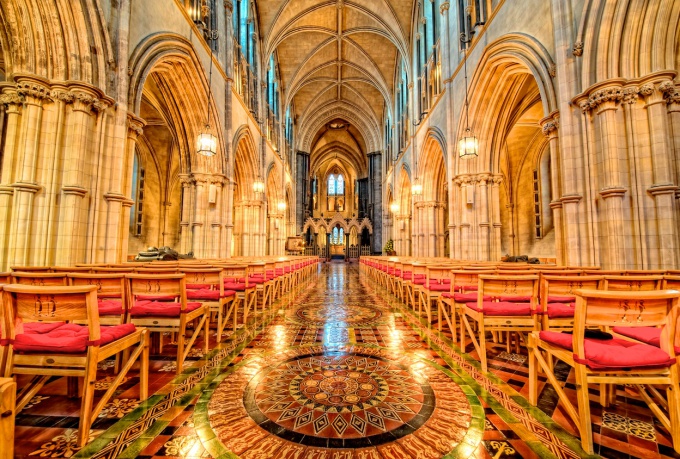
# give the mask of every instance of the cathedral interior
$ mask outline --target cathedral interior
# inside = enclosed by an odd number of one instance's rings
[[[680,458],[680,334],[675,330],[680,314],[680,0],[0,0],[0,457],[328,459],[545,458]]]

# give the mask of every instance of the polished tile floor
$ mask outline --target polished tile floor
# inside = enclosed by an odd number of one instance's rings
[[[141,403],[135,398],[137,379],[133,373],[93,425],[91,442],[79,452],[74,443],[79,401],[64,398],[65,386],[59,379],[46,387],[17,417],[16,457],[197,458],[203,457],[365,459],[434,458],[487,458],[584,457],[573,427],[566,419],[549,384],[541,389],[539,410],[526,403],[527,379],[526,355],[506,352],[505,345],[491,350],[490,374],[482,374],[473,355],[461,354],[446,335],[424,325],[414,314],[360,273],[358,265],[335,262],[321,266],[319,276],[287,295],[268,311],[253,316],[247,326],[239,329],[205,355],[195,351],[181,376],[174,377],[173,346],[166,346],[162,355],[152,355],[151,399]],[[594,409],[596,452],[607,458],[650,458],[679,457],[670,446],[667,435],[633,394],[621,391],[616,405],[606,409]],[[99,390],[106,390],[113,362],[108,362],[100,368]],[[561,376],[570,394],[574,388],[568,368],[562,368]]]

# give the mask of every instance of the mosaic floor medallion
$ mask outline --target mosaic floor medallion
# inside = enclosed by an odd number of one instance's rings
[[[342,323],[344,327],[350,326],[371,325],[379,322],[383,315],[380,309],[372,306],[361,305],[335,304],[319,304],[303,306],[292,311],[288,318],[306,325],[319,326],[327,326],[333,323]]]
[[[349,439],[376,436],[399,429],[398,438],[411,433],[429,418],[434,408],[434,397],[432,389],[425,383],[418,383],[404,366],[376,357],[358,355],[340,354],[336,355],[313,355],[291,359],[267,369],[251,381],[245,395],[246,405],[252,407],[248,414],[256,420],[269,419],[270,432],[275,433],[282,427],[287,431],[316,437]],[[384,435],[384,442],[394,440],[394,434]]]

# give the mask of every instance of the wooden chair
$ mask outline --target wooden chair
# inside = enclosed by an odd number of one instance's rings
[[[450,273],[451,269],[451,265],[439,265],[435,266],[427,266],[426,271],[426,283],[421,287],[420,298],[420,305],[419,309],[424,308],[427,314],[428,324],[432,324],[432,302],[438,303],[440,297],[443,293],[450,292],[451,288],[451,277]]]
[[[11,284],[19,284],[37,286],[66,286],[68,282],[67,277],[65,273],[54,273],[32,272],[11,272]]]
[[[217,342],[221,342],[222,336],[230,317],[233,315],[234,319],[234,331],[236,327],[236,311],[234,306],[234,302],[236,297],[236,292],[232,290],[226,290],[224,287],[224,277],[222,268],[211,268],[181,267],[180,270],[185,275],[187,292],[187,301],[196,301],[204,303],[208,306],[212,317],[216,317],[216,332]]]
[[[243,324],[246,324],[251,308],[255,309],[256,305],[255,285],[249,281],[249,269],[247,264],[223,264],[218,266],[223,270],[224,280],[224,288],[228,290],[232,290],[236,292],[236,299],[234,302],[234,313],[236,319],[238,312],[240,306],[242,309]],[[234,330],[238,324],[235,321]]]
[[[14,427],[16,408],[16,384],[13,379],[0,377],[0,459],[12,459],[14,456],[13,450],[14,444]]]
[[[660,275],[638,276],[629,275],[621,276],[604,275],[603,290],[630,291],[660,290],[663,283],[664,276]]]
[[[473,303],[465,303],[461,309],[461,349],[465,350],[465,332],[467,331],[478,353],[483,371],[488,371],[486,337],[486,332],[509,332],[528,333],[537,328],[538,296],[538,275],[505,276],[489,275],[479,275],[479,285],[477,295],[477,301]],[[471,321],[475,323],[477,334],[473,329]]]
[[[552,275],[542,274],[540,280],[540,294],[541,330],[560,329],[569,329],[573,328],[576,298],[574,291],[581,289],[599,289],[603,287],[604,276]]]
[[[91,274],[89,273],[71,273],[67,275],[68,283],[73,286],[93,285],[97,286],[97,297],[99,312],[100,324],[105,325],[119,325],[127,322],[128,307],[127,298],[125,287],[125,274],[121,273]]]
[[[11,283],[11,273],[7,272],[0,272],[0,285]]]
[[[195,343],[201,329],[204,333],[204,353],[208,353],[209,306],[198,302],[187,303],[185,274],[158,274],[154,275],[138,274],[126,274],[127,286],[131,323],[145,327],[151,332],[161,333],[166,332],[176,333],[177,337],[176,368],[176,374],[180,374],[185,360]],[[191,336],[187,341],[187,324],[193,321],[197,321]]]
[[[255,286],[255,295],[261,297],[261,306],[263,312],[266,309],[267,305],[271,305],[272,301],[274,286],[274,279],[270,276],[267,275],[265,262],[260,261],[255,262],[248,263],[249,271],[249,282],[252,282]],[[257,304],[257,299],[255,301]]]
[[[36,375],[18,394],[17,410],[21,410],[52,376],[83,377],[79,427],[77,445],[82,446],[86,443],[92,423],[114,394],[136,360],[140,360],[140,400],[147,399],[148,377],[148,353],[147,330],[128,324],[111,327],[100,327],[97,303],[96,286],[56,287],[51,286],[9,285],[3,287],[4,318],[2,336],[6,336],[10,343],[4,376]],[[132,350],[131,355],[98,403],[93,407],[98,363],[127,349]],[[52,332],[35,333],[37,327],[50,327]],[[87,325],[79,325],[74,322],[83,322]],[[34,326],[29,328],[31,322]]]
[[[133,273],[135,268],[129,267],[94,267],[90,270],[95,274],[120,273]]]
[[[532,332],[529,337],[529,402],[536,406],[538,399],[538,369],[542,369],[556,392],[568,416],[579,431],[583,449],[589,454],[594,454],[591,422],[589,388],[591,384],[610,385],[624,384],[637,387],[642,398],[662,424],[671,434],[675,451],[680,453],[680,372],[677,364],[673,340],[675,336],[680,292],[671,290],[651,291],[623,291],[577,290],[575,320],[573,334],[551,331]],[[587,330],[594,328],[606,329],[615,327],[623,323],[632,328],[663,327],[658,347],[647,344],[609,336]],[[545,358],[545,354],[566,363],[574,369],[577,407],[573,404]],[[666,386],[668,406],[667,413],[653,400],[646,389],[646,385]]]
[[[438,312],[439,330],[442,330],[443,318],[451,333],[453,342],[457,342],[457,319],[460,313],[461,308],[468,302],[476,302],[479,282],[479,275],[495,275],[495,269],[480,270],[454,269],[450,270],[451,288],[450,292],[444,293],[439,297],[438,304]],[[461,333],[463,326],[461,322]]]
[[[667,272],[667,270],[626,270],[624,275],[637,276],[662,275],[665,275]]]

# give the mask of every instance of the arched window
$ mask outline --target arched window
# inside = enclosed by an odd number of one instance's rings
[[[328,187],[327,185],[328,190],[327,192],[328,196],[335,196],[336,194],[336,180],[335,175],[331,174],[328,179]]]
[[[327,189],[327,196],[344,196],[345,192],[345,187],[344,178],[342,174],[330,174],[328,178]]]
[[[331,235],[331,244],[336,245],[340,245],[344,244],[344,229],[342,228],[335,227],[332,232]]]
[[[132,186],[132,197],[134,201],[134,205],[131,207],[130,224],[130,231],[135,236],[140,236],[142,233],[142,224],[145,176],[145,169],[141,166],[138,153],[134,152]]]

